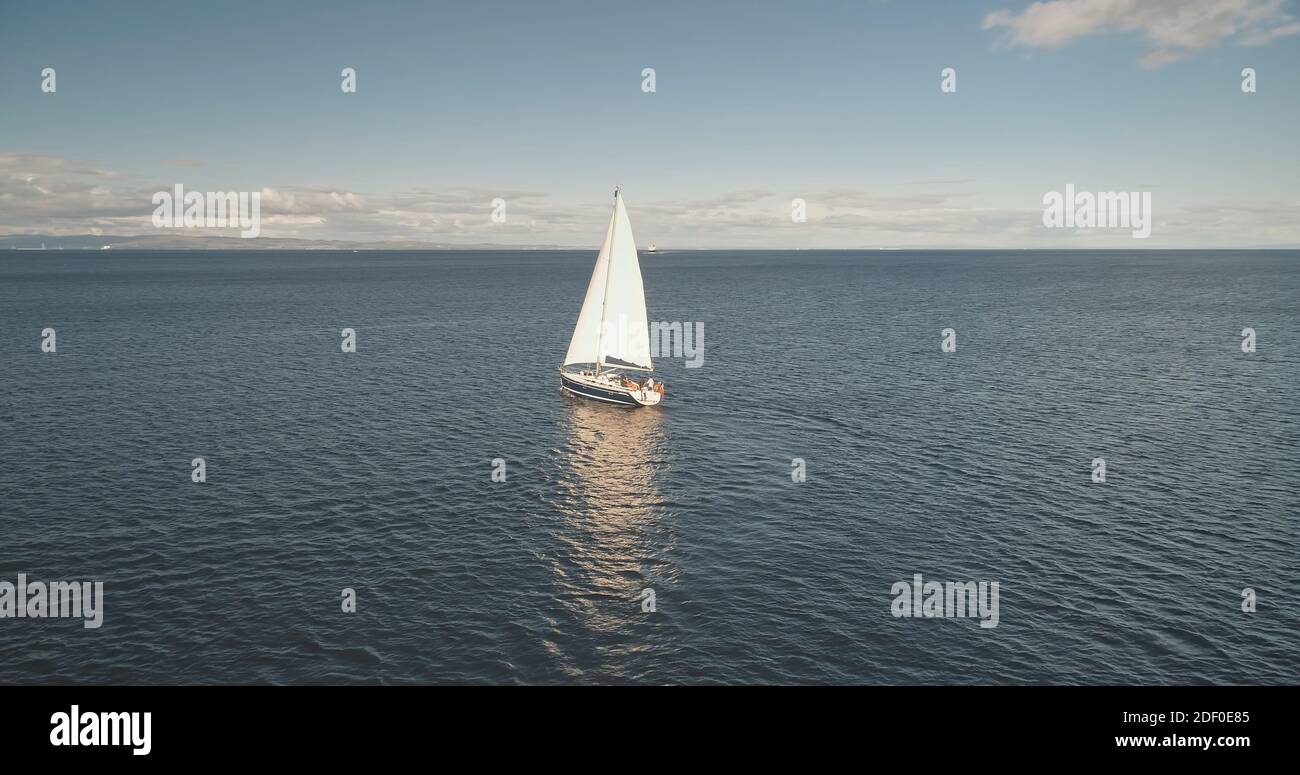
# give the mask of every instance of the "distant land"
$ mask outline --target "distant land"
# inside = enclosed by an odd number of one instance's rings
[[[464,244],[428,242],[403,240],[379,241],[313,240],[309,239],[260,237],[251,239],[205,235],[156,234],[127,236],[86,235],[0,235],[0,251],[19,249],[40,249],[43,245],[48,250],[99,250],[107,246],[113,249],[134,250],[395,250],[403,251],[422,250],[543,250],[572,249],[554,245],[513,245],[486,243]]]
[[[596,245],[569,246],[550,244],[458,243],[405,240],[377,240],[363,241],[260,237],[249,239],[222,236],[157,234],[114,236],[104,235],[52,235],[46,234],[0,235],[0,254],[23,250],[102,250],[105,246],[118,250],[217,251],[241,250],[262,251],[284,250],[289,251],[540,251],[555,250],[596,252]],[[1055,247],[1042,245],[1019,247],[932,247],[920,246],[898,247],[874,246],[828,248],[723,246],[659,249],[660,254],[699,250],[762,252],[778,251],[787,253],[814,252],[871,251],[1004,253],[1010,251],[1073,252],[1190,251],[1222,252],[1269,251],[1292,251],[1300,248],[1293,245],[1269,245],[1231,248],[1227,247],[1202,248],[1182,246],[1149,247],[1125,244],[1090,247]],[[643,246],[639,249],[643,258],[650,255]]]

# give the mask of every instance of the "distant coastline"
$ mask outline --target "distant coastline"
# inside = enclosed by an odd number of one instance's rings
[[[416,250],[552,250],[575,249],[556,245],[535,245],[527,246],[487,243],[459,244],[413,241],[358,241],[260,237],[256,239],[202,235],[184,236],[169,234],[121,236],[99,235],[64,235],[33,234],[29,235],[0,235],[0,251],[17,250],[71,250],[103,250],[106,246],[114,250],[330,250],[343,251],[364,250],[368,251],[383,250],[407,251]]]
[[[102,234],[11,234],[0,236],[0,253],[39,251],[141,251],[425,251],[590,251],[590,244],[507,244],[486,242],[466,243],[401,241],[349,241],[345,239],[301,239],[281,237],[261,237],[254,239],[197,235],[147,234],[114,236]],[[660,248],[648,256],[661,257],[679,252],[723,251],[770,252],[843,252],[866,251],[927,252],[983,252],[1042,251],[1047,252],[1220,251],[1300,250],[1300,246],[1216,247],[1148,247],[1125,242],[1122,246],[1088,247],[1017,246],[1011,247],[903,247],[881,246],[855,247],[758,247],[744,246]]]

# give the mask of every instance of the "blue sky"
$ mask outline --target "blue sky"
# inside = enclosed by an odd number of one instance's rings
[[[1183,247],[1299,245],[1300,28],[1293,0],[1060,0],[1032,7],[1024,1],[960,2],[351,3],[96,4],[0,2],[0,233],[149,233],[150,194],[181,182],[187,189],[263,191],[263,236],[474,243],[597,245],[613,184],[623,184],[639,241],[682,247]],[[1150,239],[1135,245],[1127,231],[1045,229],[1041,197],[1068,184],[1088,191],[1152,191],[1156,224]],[[357,94],[339,90],[343,67],[357,68]],[[808,201],[808,222],[791,223],[790,199]],[[957,93],[939,91],[943,67],[957,69]],[[1258,92],[1241,92],[1241,68],[1256,68]],[[491,198],[507,199],[507,223],[491,222]],[[40,91],[43,67],[57,69],[57,92]],[[640,89],[645,66],[656,69],[656,93]]]

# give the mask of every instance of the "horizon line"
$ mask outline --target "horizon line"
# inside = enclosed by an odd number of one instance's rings
[[[1271,251],[1275,252],[1300,251],[1300,246],[1288,247],[1134,247],[1130,248],[1048,247],[918,247],[896,248],[866,247],[836,248],[785,248],[727,247],[677,248],[650,253],[638,248],[638,255],[661,255],[670,253],[740,251],[751,252],[987,252],[1022,251],[1051,252],[1214,252]],[[227,248],[223,247],[134,247],[110,248],[124,252],[411,252],[598,252],[600,248],[582,247],[532,246],[466,247],[447,246],[443,247],[376,248],[306,247]],[[0,248],[0,252],[76,252],[103,253],[105,248],[83,247],[62,247],[24,248],[9,246]]]

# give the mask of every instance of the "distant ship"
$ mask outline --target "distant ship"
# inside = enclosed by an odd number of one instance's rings
[[[657,253],[657,246],[652,242],[647,246],[646,251],[648,253]]]
[[[665,387],[648,375],[638,382],[625,375],[625,371],[653,372],[649,343],[649,331],[643,284],[635,243],[620,189],[615,190],[613,211],[561,369],[562,391],[588,399],[634,407],[658,405],[666,393]]]

